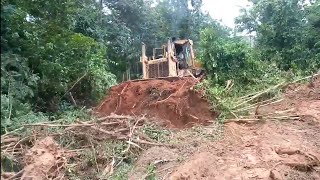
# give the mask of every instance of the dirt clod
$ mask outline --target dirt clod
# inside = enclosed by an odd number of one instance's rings
[[[96,112],[101,115],[109,115],[113,113],[121,115],[126,115],[141,116],[145,115],[149,118],[152,118],[158,121],[162,121],[167,127],[180,128],[190,127],[195,124],[201,124],[205,125],[217,117],[217,113],[211,111],[211,105],[205,99],[201,98],[201,94],[191,89],[199,82],[193,78],[186,77],[184,78],[151,79],[150,80],[132,81],[125,82],[111,88],[109,94],[101,104],[96,108]]]
[[[273,180],[283,180],[282,176],[279,172],[275,170],[271,170],[270,172],[270,176],[269,177]]]
[[[25,165],[21,179],[25,180],[30,179],[36,180],[47,179],[61,178],[63,173],[63,169],[65,165],[66,161],[65,157],[64,152],[57,144],[52,137],[47,137],[43,139],[35,142],[35,145],[25,154],[24,159],[24,163]]]

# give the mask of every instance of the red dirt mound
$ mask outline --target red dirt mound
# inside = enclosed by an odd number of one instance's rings
[[[195,91],[193,87],[197,84],[197,79],[186,77],[184,78],[177,78],[155,79],[136,81],[127,81],[111,88],[109,94],[101,104],[94,110],[100,115],[108,115],[112,114],[141,116],[145,115],[145,116],[165,123],[166,127],[177,128],[185,128],[190,127],[195,124],[200,124],[205,125],[217,117],[217,113],[211,111],[211,105],[202,97],[201,93]]]

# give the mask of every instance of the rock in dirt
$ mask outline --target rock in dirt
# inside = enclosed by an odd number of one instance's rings
[[[270,173],[269,178],[270,176],[271,180],[283,180],[282,176],[279,172],[275,170],[271,170]]]
[[[33,180],[51,179],[58,178],[56,179],[62,178],[62,174],[64,173],[64,167],[66,163],[66,159],[64,156],[64,152],[53,139],[52,137],[47,137],[43,139],[36,141],[34,146],[26,153],[23,159],[25,165],[21,179],[26,180],[32,179]]]
[[[181,78],[175,77],[176,78],[154,79],[135,81],[127,81],[111,88],[109,94],[105,99],[95,110],[99,115],[104,116],[112,114],[140,116],[144,115],[155,120],[159,120],[168,127],[181,128],[191,127],[195,124],[199,124],[206,125],[217,117],[217,113],[212,111],[211,110],[211,104],[204,98],[200,92],[194,90],[194,86],[199,82],[196,79],[188,77]]]

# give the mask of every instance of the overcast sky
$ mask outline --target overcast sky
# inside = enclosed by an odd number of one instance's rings
[[[223,24],[228,26],[232,28],[234,28],[234,18],[238,16],[239,14],[239,10],[240,10],[242,6],[243,8],[251,4],[246,0],[203,0],[204,7],[203,5],[203,10],[208,11],[212,18],[219,20],[221,19]]]

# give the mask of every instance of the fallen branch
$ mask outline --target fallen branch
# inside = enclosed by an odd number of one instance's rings
[[[259,102],[252,104],[249,105],[236,110],[233,112],[238,112],[245,111],[251,109],[256,108],[257,105],[260,105],[260,107],[267,105],[268,105],[272,104],[276,102],[280,102],[279,100],[275,101],[272,101],[278,98],[277,97],[273,97],[273,98]],[[280,100],[282,100],[281,98]],[[264,104],[265,103],[267,104]]]
[[[226,119],[224,122],[225,124],[233,122],[244,123],[253,122],[258,121],[262,121],[262,119],[253,118],[251,119]]]
[[[233,80],[229,80],[228,79],[227,84],[224,90],[225,91],[227,92],[231,90],[230,89],[234,86],[234,84]]]
[[[14,157],[14,153],[17,146],[24,141],[30,138],[29,136],[22,138],[14,145],[12,149],[13,149],[12,153],[11,154],[12,157]]]
[[[140,120],[139,118],[138,121],[137,119],[132,129],[130,126],[130,132],[128,136],[128,141],[125,141],[128,143],[128,147],[122,152],[125,153],[128,151],[129,151],[130,147],[131,144],[141,149],[143,149],[138,145],[137,145],[134,143],[132,143],[132,137],[134,133],[135,129],[137,125]]]
[[[77,79],[73,85],[65,92],[63,96],[61,96],[60,100],[69,92],[74,88],[76,84],[82,80],[87,74],[87,72],[85,72],[81,77]]]
[[[319,76],[320,74],[312,74],[314,75],[304,77],[293,81],[287,84],[292,84],[303,80],[311,78],[317,76]]]
[[[17,173],[6,180],[13,180],[19,178],[21,175],[22,177],[23,172],[24,174],[24,169],[21,170]]]
[[[18,138],[12,137],[14,138],[7,138],[1,139],[1,145],[3,143],[7,143],[16,142],[20,139]]]
[[[41,123],[37,124],[28,124],[22,125],[28,127],[33,126],[37,127],[35,126],[50,127],[80,127],[78,126],[83,127],[88,126],[92,126],[95,124],[71,124],[67,125],[61,124],[43,124]]]
[[[1,140],[7,136],[14,133],[23,129],[25,127],[21,127],[19,128],[14,130],[6,133],[2,135],[1,136]]]
[[[153,104],[155,104],[166,101],[167,100],[172,96],[177,94],[185,85],[187,82],[186,80],[183,85],[174,93],[171,94],[166,98],[162,100],[158,101]]]
[[[249,102],[262,95],[274,89],[276,89],[284,84],[284,82],[283,82],[279,84],[278,84],[275,86],[269,88],[265,90],[261,91],[248,99],[248,100],[243,101],[233,107],[232,109],[235,109],[240,106]]]
[[[294,108],[290,108],[292,109],[289,109],[281,111],[277,111],[270,113],[264,114],[260,114],[265,117],[268,116],[275,115],[279,115],[284,113],[288,113],[289,112],[294,111]],[[290,115],[293,116],[297,116],[295,115]]]
[[[192,79],[194,79],[199,83],[200,83],[199,79],[196,78],[190,71],[191,70],[187,70],[188,74],[192,77],[194,78]]]
[[[96,127],[91,125],[92,124],[86,124],[85,122],[77,121],[82,125],[87,125],[85,126],[89,125],[90,128],[94,130],[98,131],[111,136],[113,137],[117,137],[117,135],[113,132],[107,131],[101,128]]]
[[[297,115],[291,116],[277,116],[279,117],[264,116],[260,115],[259,118],[250,118],[244,119],[246,118],[240,119],[227,119],[223,122],[225,123],[236,122],[243,123],[256,122],[260,121],[275,120],[296,120],[300,119],[300,116],[295,116]]]
[[[106,126],[108,126],[120,124],[120,122],[113,122],[97,123],[92,124],[94,123],[92,123],[90,124],[86,122],[87,123],[83,123],[81,121],[77,121],[75,122],[80,122],[82,123],[77,124],[45,124],[41,123],[37,124],[26,124],[22,126],[30,127],[34,126],[33,127],[41,126],[42,127],[66,127],[65,131],[66,130],[68,130],[78,127],[89,127],[97,125]]]
[[[74,106],[77,107],[77,104],[71,92],[69,92],[69,96],[70,96]]]
[[[119,103],[118,101],[116,108],[114,112],[116,112],[121,105],[121,99],[122,95],[128,86],[130,84],[126,84],[126,85],[122,90],[120,94],[118,94],[119,100],[118,99]]]
[[[297,120],[301,118],[301,117],[297,115],[292,115],[294,116],[284,116],[272,117],[266,116],[265,119],[269,119],[280,120]]]
[[[97,121],[101,121],[111,119],[132,119],[133,121],[133,118],[129,116],[122,116],[117,115],[113,116],[108,116],[102,117],[97,119]]]

